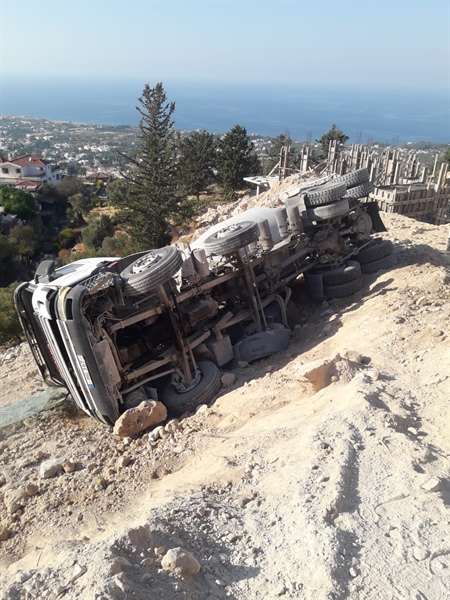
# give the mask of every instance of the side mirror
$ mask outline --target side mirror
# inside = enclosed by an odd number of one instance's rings
[[[56,264],[55,260],[49,259],[51,260],[45,260],[40,263],[37,268],[35,273],[34,280],[36,284],[39,282],[39,278],[44,276],[48,276],[48,281],[52,281],[54,279],[53,274],[55,270]]]

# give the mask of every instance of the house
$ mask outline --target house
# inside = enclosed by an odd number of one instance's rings
[[[87,174],[85,178],[86,182],[88,183],[95,184],[100,181],[101,182],[105,185],[109,183],[113,180],[113,176],[111,174],[99,172],[92,172],[88,174]]]
[[[59,167],[34,155],[26,155],[10,160],[0,158],[0,184],[17,187],[31,191],[32,184],[50,183],[55,184],[59,182],[61,178],[61,172]]]
[[[41,184],[41,181],[31,180],[20,180],[16,182],[15,183],[14,187],[18,189],[20,189],[29,193],[34,194],[37,190]]]

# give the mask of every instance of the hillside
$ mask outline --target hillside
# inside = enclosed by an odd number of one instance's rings
[[[0,435],[0,597],[11,599],[45,598],[88,599],[251,599],[300,598],[310,600],[410,598],[440,600],[450,597],[450,551],[448,536],[450,493],[449,461],[450,443],[449,372],[450,254],[446,252],[448,227],[423,224],[398,215],[382,215],[388,230],[383,236],[393,240],[398,263],[392,270],[365,277],[364,288],[350,299],[312,304],[301,284],[294,290],[296,324],[288,351],[235,371],[236,383],[223,390],[215,402],[179,422],[170,422],[160,433],[122,440],[66,403]],[[41,387],[26,346],[0,357],[1,405],[8,405]],[[182,548],[191,554],[182,555],[185,575],[168,560]],[[51,459],[57,473],[46,470]]]

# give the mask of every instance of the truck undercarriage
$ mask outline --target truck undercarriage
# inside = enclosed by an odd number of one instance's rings
[[[216,226],[185,250],[170,246],[119,259],[95,259],[75,277],[47,264],[40,267],[33,282],[21,284],[16,293],[16,302],[21,322],[42,373],[58,385],[66,385],[81,408],[99,421],[112,425],[123,411],[148,398],[160,399],[172,414],[178,415],[212,399],[220,388],[219,368],[239,360],[251,361],[285,349],[290,339],[287,314],[292,282],[303,275],[315,297],[345,290],[361,271],[353,259],[363,248],[372,247],[371,232],[384,230],[375,203],[362,203],[347,193],[353,189],[344,177],[344,183],[338,180],[291,196],[281,208],[251,210]]]

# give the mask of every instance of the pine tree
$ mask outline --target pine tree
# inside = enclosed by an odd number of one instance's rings
[[[246,129],[240,125],[236,125],[220,139],[218,144],[217,163],[218,179],[221,185],[222,193],[225,198],[231,198],[234,192],[242,187],[244,177],[248,176],[257,175],[260,171],[260,162],[254,150],[254,146],[248,137]]]
[[[280,160],[280,155],[281,151],[284,146],[290,147],[292,143],[291,137],[286,133],[284,134],[280,134],[275,138],[270,142],[272,142],[265,162],[264,169],[265,173],[268,175]]]
[[[329,148],[330,141],[334,140],[338,140],[340,144],[344,145],[349,138],[342,130],[338,129],[336,125],[332,124],[332,128],[319,139],[316,139],[316,142],[320,144],[320,158],[325,158],[328,156]]]
[[[207,186],[214,181],[214,171],[216,159],[216,148],[213,134],[203,131],[197,131],[187,137],[183,138],[180,142],[180,157],[179,162],[181,183],[188,194],[195,195],[198,201],[201,192],[205,190]]]
[[[156,248],[165,245],[169,240],[168,231],[170,218],[178,213],[183,203],[183,198],[179,195],[177,159],[177,139],[172,118],[176,103],[168,101],[161,81],[153,88],[146,84],[139,100],[140,104],[137,109],[141,116],[139,127],[139,136],[140,146],[135,157],[126,157],[133,165],[132,175],[127,178],[131,184],[127,194],[118,196],[119,206],[124,209],[121,216],[130,227],[130,231],[137,248]]]

